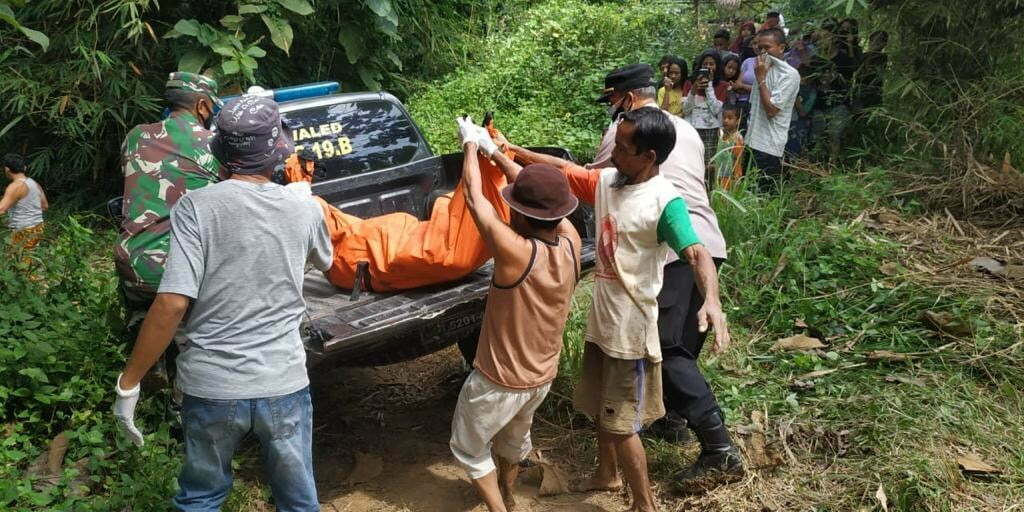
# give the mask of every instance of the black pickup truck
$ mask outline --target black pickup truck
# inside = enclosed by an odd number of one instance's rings
[[[462,153],[434,155],[416,124],[398,99],[384,91],[327,95],[279,102],[281,112],[291,130],[297,148],[311,151],[316,158],[319,173],[312,186],[312,192],[349,214],[365,218],[402,210],[421,219],[428,218],[434,198],[453,190],[461,177]],[[479,332],[493,264],[489,263],[463,279],[445,284],[393,293],[338,289],[316,270],[306,273],[304,292],[308,314],[302,330],[311,365],[352,366],[382,365],[412,359],[458,343],[472,352]],[[593,211],[582,206],[571,218],[584,240],[582,262],[585,269],[594,265]],[[557,148],[532,149],[571,160],[568,150]]]
[[[329,82],[268,91],[260,89],[252,92],[276,98],[285,123],[292,131],[297,150],[312,154],[318,170],[311,191],[347,213],[364,218],[401,211],[426,220],[436,198],[454,190],[462,172],[463,153],[435,155],[400,101],[386,92],[334,93],[338,84]],[[332,285],[320,271],[307,271],[303,290],[308,309],[302,328],[310,368],[324,363],[331,366],[378,366],[412,359],[457,344],[468,359],[474,351],[482,319],[493,264],[489,262],[462,280],[400,292],[378,293],[367,290],[345,290]],[[570,217],[583,239],[581,264],[585,270],[594,265],[594,226],[592,209],[583,205]],[[561,148],[541,147],[532,150],[572,160],[571,152]],[[121,197],[107,203],[109,214],[120,217]]]

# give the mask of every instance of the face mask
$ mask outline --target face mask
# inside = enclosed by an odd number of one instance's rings
[[[625,97],[624,100],[617,105],[610,105],[607,109],[608,113],[613,121],[618,119],[620,115],[628,110],[625,106]]]
[[[211,130],[213,125],[214,117],[212,111],[212,107],[208,108],[209,115],[204,117],[197,105],[196,110],[196,117],[201,118],[201,123],[207,130]]]

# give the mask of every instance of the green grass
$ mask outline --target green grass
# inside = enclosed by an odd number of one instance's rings
[[[930,287],[928,283],[903,277],[888,278],[877,270],[882,263],[899,261],[904,248],[852,221],[864,209],[883,203],[888,181],[881,170],[800,179],[769,200],[741,190],[715,198],[715,208],[730,247],[729,260],[721,269],[722,288],[735,346],[723,357],[702,357],[703,368],[733,427],[751,424],[751,412],[765,413],[770,448],[786,462],[777,468],[757,470],[748,481],[718,490],[699,502],[714,510],[750,510],[774,503],[783,509],[852,510],[875,507],[875,491],[882,482],[892,510],[999,510],[1024,501],[1024,374],[1021,369],[1020,327],[984,315],[980,299]],[[665,483],[696,455],[694,445],[684,449],[654,440],[648,443],[655,480]],[[974,335],[963,340],[941,336],[924,327],[918,317],[924,309],[953,312],[973,323]],[[825,338],[829,347],[813,354],[768,351],[776,339],[806,331],[794,325],[800,319]],[[580,352],[582,315],[574,310],[567,333],[562,394],[569,395]],[[1001,476],[985,480],[965,477],[956,467],[956,456],[972,451],[1004,471]],[[874,363],[865,358],[868,351],[926,352],[950,343],[954,345],[908,362]],[[836,372],[814,379],[814,388],[801,391],[790,386],[796,376],[833,368]],[[563,402],[551,413],[565,423],[573,416]],[[885,381],[896,376],[917,382],[908,384]],[[789,262],[772,278],[783,255]],[[783,437],[794,458],[784,453]],[[592,447],[583,443],[586,461]]]

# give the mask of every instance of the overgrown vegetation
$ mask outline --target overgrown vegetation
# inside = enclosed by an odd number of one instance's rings
[[[609,120],[604,108],[596,103],[605,74],[611,69],[634,62],[654,62],[666,52],[693,53],[702,45],[701,40],[680,23],[665,23],[680,16],[680,10],[669,5],[652,5],[632,2],[593,5],[577,0],[544,3],[536,7],[507,33],[497,34],[483,42],[488,51],[484,58],[451,74],[435,86],[413,95],[408,102],[412,114],[425,129],[428,141],[440,152],[456,151],[458,144],[451,123],[453,116],[465,112],[479,116],[485,111],[495,111],[497,123],[510,139],[526,144],[556,145],[569,148],[578,158],[585,160],[591,157]]]
[[[177,450],[163,426],[144,450],[136,450],[116,434],[109,414],[111,384],[124,357],[125,346],[119,341],[120,307],[110,254],[113,235],[107,224],[87,215],[52,215],[43,244],[27,256],[8,249],[7,231],[0,232],[4,263],[0,268],[0,289],[4,289],[4,303],[0,310],[0,413],[4,438],[0,445],[0,509],[114,510],[137,501],[164,500],[171,491],[170,482],[163,474],[177,463]],[[46,459],[50,441],[63,432],[69,444],[65,464],[58,463],[55,474],[47,470]],[[155,429],[162,423],[155,418],[145,423]]]
[[[881,200],[892,190],[881,169],[829,176],[803,175],[777,197],[766,199],[742,190],[717,198],[714,205],[730,247],[730,256],[720,273],[735,346],[725,356],[704,355],[703,366],[753,472],[743,483],[721,488],[702,498],[664,498],[676,508],[684,501],[699,510],[869,510],[878,505],[876,491],[881,484],[891,510],[1004,510],[1024,499],[1024,443],[1019,426],[1024,420],[1024,379],[1018,368],[1023,356],[1021,326],[1010,317],[996,319],[983,313],[987,296],[970,296],[932,284],[925,274],[904,267],[920,260],[883,231],[869,228],[866,214],[884,207],[909,215],[921,208],[917,203]],[[675,473],[696,456],[696,444],[683,447],[648,438],[653,476],[667,490]],[[587,299],[582,296],[572,314],[562,364],[561,396],[569,396],[579,365]],[[997,478],[968,476],[957,469],[957,457],[974,453],[1003,471]],[[557,424],[578,428],[587,422],[557,395],[548,403],[548,414]],[[952,315],[971,330],[957,335],[939,332],[921,320],[923,311]],[[815,350],[775,351],[771,347],[781,338],[801,334],[821,339],[826,346]],[[592,438],[576,439],[566,461],[577,461],[585,469],[596,454]]]
[[[0,152],[16,151],[27,155],[30,172],[49,188],[52,197],[92,209],[120,191],[122,185],[118,157],[124,134],[134,125],[159,119],[163,108],[162,94],[168,71],[199,70],[218,79],[226,95],[256,83],[270,88],[320,80],[339,80],[345,90],[389,89],[403,96],[421,84],[463,64],[485,34],[504,27],[529,2],[388,0],[242,0],[227,2],[158,2],[154,0],[24,1],[0,2],[0,33],[0,95],[4,114],[0,119]],[[49,36],[48,46],[33,44],[33,30]]]
[[[867,227],[862,213],[883,206],[906,215],[922,213],[928,202],[905,193],[892,200],[894,171],[956,173],[957,155],[1010,154],[1020,162],[1021,75],[1018,15],[984,44],[1004,48],[977,66],[980,75],[948,74],[941,65],[957,42],[971,49],[978,32],[959,33],[963,20],[999,21],[979,10],[996,4],[976,2],[960,15],[955,1],[893,3],[876,1],[868,11],[850,2],[863,27],[889,27],[895,32],[885,109],[874,118],[890,137],[870,137],[848,152],[851,170],[802,175],[777,198],[764,199],[742,190],[714,199],[731,251],[722,275],[736,346],[727,356],[706,359],[705,369],[749,455],[764,440],[752,478],[689,503],[711,510],[850,510],[875,507],[879,483],[895,510],[997,510],[1024,502],[1024,404],[1020,320],[994,315],[964,289],[940,288],[908,263],[908,249],[887,233]],[[199,41],[207,66],[216,66],[229,87],[257,82],[271,86],[339,77],[351,89],[376,82],[401,94],[437,151],[455,151],[452,117],[495,110],[498,126],[518,143],[566,146],[585,160],[596,146],[608,116],[593,100],[606,70],[632,61],[655,62],[662,53],[695,54],[703,45],[705,28],[693,29],[687,5],[553,0],[532,6],[528,2],[316,1],[310,14],[278,0],[167,5],[145,0],[0,2],[16,6],[19,25],[37,28],[52,37],[46,53],[13,25],[0,31],[4,117],[0,122],[0,149],[26,151],[48,189],[92,194],[120,188],[116,148],[126,127],[158,116],[161,81]],[[84,215],[54,215],[49,218],[47,238],[27,263],[6,255],[0,273],[5,302],[0,308],[0,509],[45,510],[162,510],[173,492],[181,451],[164,426],[162,396],[148,396],[139,411],[148,442],[141,451],[124,443],[109,413],[113,381],[128,349],[120,339],[121,316],[110,252],[113,234],[104,221]],[[572,313],[562,366],[563,385],[570,386],[578,365],[588,300],[582,295]],[[238,15],[240,5],[272,5],[293,33],[287,56],[257,11],[220,23],[224,16]],[[662,483],[695,453],[652,440],[655,477]],[[70,448],[60,474],[48,478],[35,463],[60,432],[66,432]],[[771,352],[775,339],[800,333],[821,336],[827,347],[805,353]],[[970,326],[970,334],[940,334],[920,322],[924,310],[952,315]],[[1003,470],[993,478],[970,477],[957,470],[955,457],[973,452]],[[565,401],[551,396],[547,418],[561,425],[578,422]],[[240,482],[226,510],[244,510],[259,490]],[[933,29],[947,23],[950,44],[914,30],[921,18]],[[942,83],[934,75],[902,73],[916,59],[930,59]],[[915,354],[904,360],[868,357],[877,350]],[[827,15],[828,1],[807,0],[807,12]],[[586,439],[572,457],[586,464],[593,452]],[[997,7],[1016,13],[1021,2],[1000,0]],[[181,20],[192,20],[178,29],[185,37],[163,38]],[[238,51],[258,62],[247,74]]]

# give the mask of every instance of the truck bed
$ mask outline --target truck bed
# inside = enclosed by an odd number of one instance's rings
[[[303,290],[308,314],[303,332],[308,333],[318,330],[323,333],[322,343],[316,341],[316,336],[305,336],[312,366],[333,358],[332,353],[343,349],[346,361],[331,361],[336,365],[363,365],[377,362],[366,358],[376,353],[378,345],[397,332],[409,337],[408,354],[389,353],[385,359],[407,359],[449,345],[466,336],[474,336],[479,328],[494,263],[489,262],[470,275],[456,282],[404,291],[387,293],[363,292],[354,301],[350,290],[338,288],[331,284],[322,273],[314,269],[307,273]],[[586,269],[592,266],[595,256],[593,241],[587,239],[583,241],[581,265]]]

